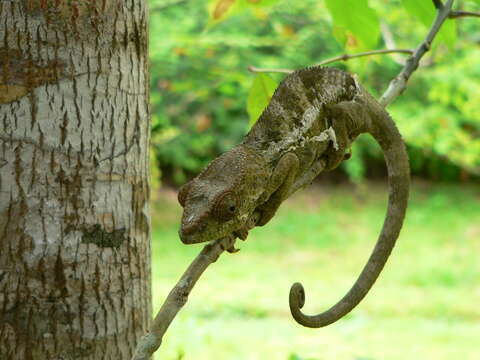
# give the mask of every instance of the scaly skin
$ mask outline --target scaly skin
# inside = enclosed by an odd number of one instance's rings
[[[179,193],[179,200],[184,208],[181,227],[179,234],[183,242],[189,244],[209,241],[231,235],[246,239],[250,227],[265,225],[271,219],[282,202],[295,191],[309,184],[321,171],[334,169],[344,160],[347,150],[360,133],[370,133],[380,145],[385,155],[389,178],[389,204],[383,228],[373,252],[359,277],[351,289],[340,301],[327,311],[315,316],[304,315],[300,310],[304,303],[304,289],[299,283],[294,284],[290,292],[290,309],[297,322],[307,327],[322,327],[338,320],[354,308],[365,296],[381,272],[395,243],[402,225],[407,205],[409,184],[409,166],[404,144],[394,123],[382,106],[347,73],[333,68],[312,67],[297,71],[287,76],[278,87],[269,104],[243,142],[211,162],[209,166],[191,181],[182,187]]]

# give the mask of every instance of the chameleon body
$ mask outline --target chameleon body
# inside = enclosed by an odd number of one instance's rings
[[[229,236],[245,239],[252,227],[265,225],[274,215],[281,203],[295,191],[311,183],[320,172],[335,169],[347,155],[351,144],[360,133],[369,133],[377,140],[385,154],[389,178],[389,201],[387,214],[380,236],[369,260],[351,290],[333,307],[319,315],[308,316],[300,312],[305,300],[303,287],[298,283],[293,285],[290,292],[290,306],[292,314],[298,323],[310,327],[321,327],[334,322],[353,309],[365,296],[382,270],[399,234],[407,206],[409,183],[409,165],[403,141],[393,121],[381,105],[349,74],[338,69],[322,67],[311,67],[296,71],[285,78],[276,90],[266,109],[241,143],[211,162],[199,175],[179,190],[179,202],[184,208],[179,234],[182,241],[187,244],[210,241]]]

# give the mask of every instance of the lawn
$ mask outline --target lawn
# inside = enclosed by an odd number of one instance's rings
[[[284,203],[273,220],[264,227],[252,230],[246,242],[237,242],[242,251],[235,254],[225,254],[207,270],[194,289],[186,305],[171,325],[158,352],[157,359],[214,360],[232,359],[305,360],[363,360],[386,359],[480,360],[480,187],[460,185],[437,185],[417,183],[413,187],[407,218],[398,243],[383,273],[364,301],[345,318],[330,326],[320,329],[307,329],[292,321],[288,305],[288,294],[291,283],[301,280],[306,290],[305,312],[314,314],[324,310],[338,300],[350,287],[366,261],[382,224],[386,206],[387,190],[383,185],[371,183],[357,189],[347,186],[315,186],[300,192]],[[196,254],[203,245],[183,245],[178,238],[177,232],[181,211],[173,192],[163,191],[153,205],[153,304],[155,313],[171,288]]]

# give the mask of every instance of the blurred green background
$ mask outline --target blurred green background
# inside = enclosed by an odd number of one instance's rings
[[[238,254],[222,256],[201,278],[184,309],[173,322],[158,353],[161,359],[270,359],[301,360],[338,359],[480,359],[480,261],[480,108],[480,18],[449,20],[410,81],[407,91],[388,107],[406,141],[414,179],[410,206],[400,240],[384,272],[366,299],[346,319],[324,329],[304,329],[291,319],[288,307],[288,289],[294,281],[303,281],[307,292],[306,312],[320,312],[340,298],[354,281],[368,257],[382,223],[386,205],[385,169],[380,149],[367,137],[360,137],[353,147],[353,157],[334,172],[323,174],[319,182],[289,199],[266,227],[254,229]],[[415,48],[426,34],[435,14],[431,1],[397,0],[354,0],[345,7],[346,0],[150,0],[150,57],[151,61],[153,274],[154,313],[201,246],[182,246],[177,235],[181,209],[177,203],[175,188],[195,175],[211,160],[241,141],[249,128],[249,98],[256,75],[246,70],[250,65],[267,68],[301,68],[341,54],[389,47]],[[354,59],[329,65],[354,72],[372,93],[379,97],[399,71],[406,56],[396,54]],[[456,8],[480,12],[480,1],[455,1]],[[284,74],[268,74],[271,84],[280,82]]]

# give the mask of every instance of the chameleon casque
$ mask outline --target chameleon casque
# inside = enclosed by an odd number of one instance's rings
[[[343,298],[328,310],[315,316],[304,315],[301,311],[305,301],[305,294],[302,285],[297,283],[292,286],[289,299],[291,312],[297,322],[308,327],[321,327],[333,323],[348,313],[365,297],[383,268],[400,232],[407,207],[409,187],[409,164],[403,141],[392,119],[381,105],[348,73],[337,69],[317,66],[298,70],[289,75],[281,82],[263,113],[241,143],[214,160],[195,178],[181,187],[177,198],[184,209],[179,234],[185,244],[205,242],[229,236],[245,239],[252,227],[265,225],[274,215],[281,203],[296,190],[310,184],[320,172],[334,169],[349,155],[348,148],[360,133],[370,133],[383,149],[388,171],[389,187],[388,209],[382,229],[375,247],[367,263],[353,286]],[[227,249],[232,252],[237,249]]]

